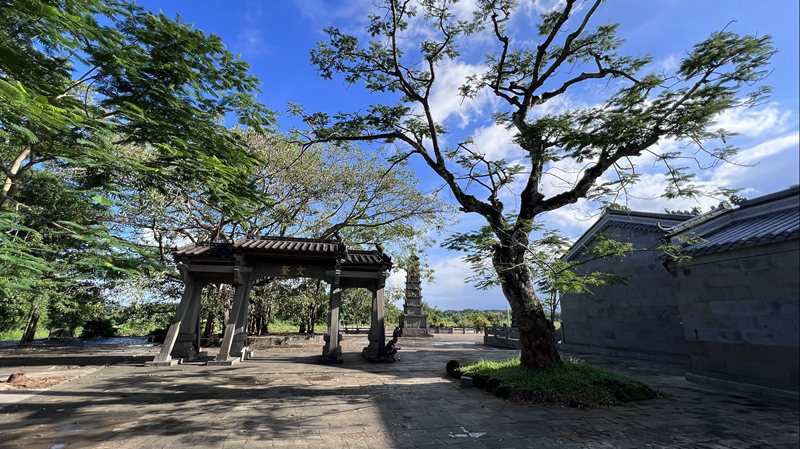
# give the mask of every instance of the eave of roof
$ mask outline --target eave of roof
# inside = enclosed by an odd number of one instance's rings
[[[671,233],[668,237],[674,241],[684,237],[700,237],[703,241],[690,244],[681,249],[682,253],[693,256],[698,256],[736,249],[785,241],[800,238],[800,187],[792,187],[744,202],[739,207],[726,211],[710,220],[683,228],[676,232]]]
[[[616,227],[654,232],[663,234],[665,232],[660,225],[674,225],[692,218],[693,216],[689,215],[635,211],[626,211],[614,209],[610,209],[605,212],[590,228],[585,231],[562,257],[563,260],[567,261],[571,260],[591,244],[596,236],[610,227]]]
[[[695,256],[772,243],[776,243],[799,238],[800,234],[800,210],[785,210],[776,213],[735,221],[729,225],[715,231],[704,236],[702,241],[687,246],[680,251],[684,254]]]
[[[186,258],[195,260],[212,261],[232,261],[236,254],[259,257],[294,257],[327,259],[334,260],[340,257],[344,266],[375,267],[391,268],[392,264],[391,258],[381,250],[349,250],[340,240],[317,239],[290,237],[262,236],[260,237],[246,237],[238,239],[232,243],[205,243],[188,245],[177,249],[173,252],[173,257],[177,260]]]

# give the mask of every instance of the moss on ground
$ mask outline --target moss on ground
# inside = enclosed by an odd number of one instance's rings
[[[461,367],[459,372],[473,378],[474,386],[487,389],[500,396],[516,402],[532,402],[552,404],[581,408],[588,408],[615,405],[624,402],[658,398],[659,393],[641,382],[575,359],[561,361],[548,371],[536,372],[521,366],[519,358],[513,358],[506,361],[482,361]]]

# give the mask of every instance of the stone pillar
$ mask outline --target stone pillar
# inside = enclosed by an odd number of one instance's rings
[[[247,327],[249,308],[249,295],[252,288],[252,280],[249,273],[242,274],[243,282],[242,286],[243,290],[242,297],[242,302],[239,309],[235,324],[234,334],[231,345],[230,354],[233,357],[242,357],[243,353],[247,350]],[[247,354],[243,357],[247,359]]]
[[[328,333],[325,337],[325,345],[323,348],[323,357],[326,362],[341,362],[341,358],[342,352],[340,342],[342,338],[339,329],[339,320],[342,290],[340,285],[341,271],[341,261],[337,260],[331,282],[328,321]]]
[[[234,273],[235,294],[231,311],[225,329],[223,338],[219,352],[214,361],[209,363],[209,365],[230,365],[244,357],[243,351],[246,351],[246,339],[247,341],[246,326],[247,316],[249,301],[249,294],[253,282],[249,268],[237,267]]]
[[[376,284],[373,290],[372,306],[371,323],[369,335],[369,345],[364,348],[364,355],[371,361],[377,361],[385,356],[385,333],[384,307],[385,299],[385,279],[389,273],[383,272],[381,278]]]
[[[197,331],[196,324],[200,306],[200,295],[203,285],[199,283],[183,268],[182,270],[185,286],[182,298],[177,308],[175,316],[169,328],[160,352],[154,358],[148,365],[174,365],[180,362],[182,357],[190,356],[189,351],[191,349],[193,337],[192,331]],[[187,334],[189,338],[189,345],[184,345]]]
[[[176,341],[171,353],[172,357],[177,358],[183,358],[187,361],[195,360],[198,357],[200,348],[195,346],[199,332],[198,322],[200,314],[201,302],[201,296],[203,284],[194,281],[195,287],[193,290],[187,311],[179,326],[179,330]]]
[[[419,273],[419,261],[416,256],[412,256],[410,265],[407,271],[406,294],[403,314],[399,319],[403,337],[431,337],[432,335],[428,329],[427,316],[423,314],[421,287],[421,279]]]

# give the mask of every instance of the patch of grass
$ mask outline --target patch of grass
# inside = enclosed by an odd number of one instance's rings
[[[11,340],[18,341],[21,339],[24,329],[18,329],[16,330],[11,330],[3,332],[0,332],[0,341]],[[35,339],[46,339],[49,335],[49,330],[42,327],[37,327],[35,334]]]
[[[274,320],[269,323],[269,334],[286,333],[297,333],[299,329],[299,326],[289,321],[278,320]],[[314,329],[315,333],[322,333],[327,332],[327,324],[320,323],[316,324]]]
[[[541,402],[582,408],[613,405],[628,401],[655,398],[659,393],[640,382],[599,367],[574,359],[562,361],[549,370],[541,372],[535,372],[521,366],[519,358],[513,358],[503,362],[483,361],[461,367],[461,373],[480,379],[475,386],[482,386],[492,379],[497,379],[506,389],[509,399],[519,402]]]

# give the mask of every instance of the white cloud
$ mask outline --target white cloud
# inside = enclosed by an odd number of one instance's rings
[[[710,182],[719,185],[724,185],[732,187],[749,187],[738,184],[745,180],[759,177],[759,173],[765,172],[770,169],[769,165],[779,164],[783,170],[793,175],[795,180],[798,176],[796,164],[798,149],[800,145],[800,133],[796,132],[772,139],[740,152],[735,159],[736,164],[723,164],[713,171]],[[790,149],[794,149],[794,160],[786,160],[774,156]],[[770,180],[760,179],[761,183]]]
[[[237,36],[237,42],[243,54],[247,57],[252,57],[265,54],[271,49],[265,38],[260,23],[263,16],[262,3],[250,1],[245,6],[241,21],[242,25]]]
[[[479,65],[468,64],[461,62],[446,61],[438,65],[436,75],[436,83],[432,92],[430,101],[433,117],[438,123],[442,123],[454,114],[460,121],[458,126],[462,128],[466,126],[478,117],[485,115],[485,110],[494,108],[489,105],[496,101],[496,97],[485,88],[473,98],[465,98],[460,95],[459,89],[465,82],[468,76],[482,72],[486,69]]]
[[[732,108],[727,110],[718,116],[715,124],[716,128],[722,128],[730,132],[737,133],[747,137],[758,137],[767,134],[773,134],[779,132],[785,131],[787,122],[791,115],[791,111],[787,110],[779,110],[774,104],[760,109]]]
[[[741,194],[749,196],[762,195],[798,182],[798,154],[800,150],[800,133],[795,132],[772,139],[744,150],[736,157],[735,164],[725,163],[706,170],[697,170],[698,177],[694,184],[703,190],[709,191],[721,187],[744,188]],[[640,181],[628,188],[628,196],[620,196],[618,202],[631,209],[640,211],[661,212],[665,210],[689,210],[698,206],[703,212],[719,202],[720,198],[707,197],[667,199],[662,197],[668,182],[662,166],[652,165],[653,157],[645,157],[639,159]],[[586,230],[599,216],[598,203],[581,199],[576,203],[545,213],[544,218],[548,227],[557,228],[570,237],[576,237]],[[566,183],[543,182],[543,189],[549,197],[566,187]],[[560,162],[563,172],[576,173],[582,168],[574,163]],[[659,151],[676,150],[681,144],[674,141],[663,141]],[[610,180],[612,175],[606,173],[599,182]],[[786,152],[793,149],[794,153],[787,156]]]
[[[576,238],[582,234],[597,218],[599,213],[597,208],[584,199],[582,199],[577,202],[546,213],[543,216],[544,221],[547,228],[559,230],[561,233],[571,238]]]
[[[674,71],[679,67],[680,61],[680,57],[675,54],[671,54],[661,59],[653,61],[644,68],[642,72],[648,73],[652,72],[669,74]]]
[[[461,256],[458,256],[440,260],[432,266],[435,279],[431,286],[444,295],[453,296],[459,296],[463,290],[466,283],[465,279],[472,274],[469,265],[463,261]]]
[[[485,127],[478,128],[473,137],[475,149],[479,152],[484,154],[487,159],[492,160],[498,160],[507,158],[513,150],[518,150],[518,145],[514,143],[513,139],[517,131],[514,129],[508,129],[504,126],[493,124]]]
[[[402,269],[397,270],[392,272],[388,278],[386,282],[387,286],[395,288],[401,289],[405,287],[406,278],[407,274],[406,270]]]
[[[436,306],[442,309],[462,309],[466,308],[485,309],[502,309],[506,307],[507,303],[500,289],[496,288],[484,291],[475,289],[464,280],[472,274],[468,264],[462,260],[461,256],[444,258],[432,263],[435,279],[434,283],[423,282],[423,300],[430,305]]]
[[[301,16],[315,23],[324,27],[330,26],[335,22],[346,18],[348,21],[365,22],[367,19],[366,12],[375,12],[375,4],[374,0],[349,0],[345,2],[333,2],[326,0],[294,0],[293,2]]]
[[[531,1],[524,1],[520,3],[520,6],[528,15],[535,14],[537,19],[540,14],[546,13],[558,9],[562,9],[565,4],[564,0],[533,0]],[[584,7],[582,6],[573,7],[573,11],[578,11]]]
[[[547,115],[557,115],[565,112],[591,107],[588,103],[576,99],[568,93],[565,93],[554,97],[541,105],[537,105],[533,107],[529,115],[530,119],[538,119]]]
[[[171,232],[165,236],[164,243],[166,247],[181,247],[192,243],[190,239],[183,235]],[[141,228],[139,231],[139,235],[138,240],[140,244],[151,246],[157,246],[158,242],[155,237],[155,234],[153,230],[149,228]]]

